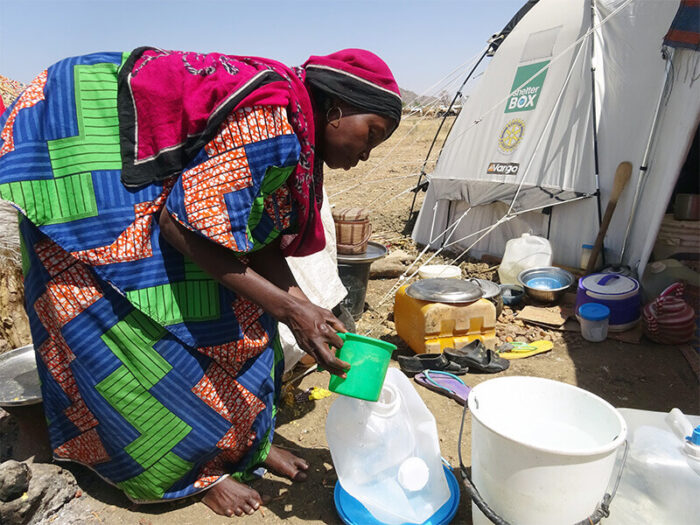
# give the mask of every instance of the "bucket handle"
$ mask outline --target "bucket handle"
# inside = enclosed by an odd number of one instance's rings
[[[466,467],[463,462],[461,452],[462,437],[465,418],[468,404],[466,402],[464,405],[459,434],[458,453],[462,482],[466,491],[470,498],[483,514],[495,525],[511,525],[509,522],[502,518],[492,510],[484,500],[472,482]],[[625,438],[623,457],[617,475],[613,476],[615,480],[611,493],[605,493],[602,500],[591,515],[583,520],[572,525],[590,525],[598,523],[604,518],[608,518],[610,514],[609,507],[616,494],[625,466],[629,450],[629,442]]]
[[[623,455],[617,475],[615,476],[615,481],[611,493],[606,493],[604,496],[602,501],[591,516],[575,525],[586,525],[591,522],[595,523],[599,522],[602,518],[606,518],[610,516],[609,506],[616,494],[624,471],[629,450],[629,442],[626,438],[623,444],[624,444]]]

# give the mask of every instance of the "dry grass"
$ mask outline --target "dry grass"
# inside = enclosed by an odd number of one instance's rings
[[[406,230],[411,203],[415,194],[409,191],[415,186],[427,153],[442,119],[434,118],[408,117],[403,120],[398,128],[389,140],[374,150],[369,160],[348,171],[338,170],[325,170],[325,186],[331,204],[338,208],[363,206],[370,209],[370,217],[374,230],[373,238],[379,241],[388,241],[411,232]],[[431,154],[430,162],[426,166],[426,171],[430,172],[433,168],[443,140],[454,118],[450,117],[445,122]],[[419,191],[413,211],[418,211],[423,200],[423,193]]]

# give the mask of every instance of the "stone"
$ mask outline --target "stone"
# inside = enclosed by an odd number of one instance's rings
[[[6,411],[0,408],[0,463],[12,458],[14,446],[18,438],[19,432],[19,426],[16,418]]]
[[[0,501],[6,502],[11,501],[19,497],[27,491],[31,477],[31,472],[30,468],[26,463],[22,463],[14,460],[8,460],[0,465]]]
[[[396,278],[400,276],[405,272],[407,267],[400,262],[387,259],[380,259],[380,260],[373,262],[370,268],[370,278],[376,279],[377,278]]]
[[[52,464],[32,463],[30,466],[32,475],[29,484],[28,490],[19,497],[8,502],[0,502],[0,523],[10,523],[20,525],[25,525],[37,523],[57,513],[64,505],[75,497],[77,489],[77,484],[73,476],[70,472]]]
[[[399,262],[404,264],[412,262],[416,257],[404,251],[399,249],[394,249],[384,258],[393,262]]]
[[[392,251],[385,257],[373,262],[370,268],[370,278],[395,278],[401,276],[407,269],[407,264],[413,261],[415,258],[403,250],[397,249]]]

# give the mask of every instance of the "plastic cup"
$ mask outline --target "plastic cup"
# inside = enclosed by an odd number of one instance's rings
[[[344,342],[343,346],[336,350],[336,356],[340,359],[349,363],[351,367],[345,379],[331,374],[329,382],[329,390],[343,395],[369,401],[376,402],[379,398],[392,354],[397,347],[390,343],[376,339],[352,333],[338,333]]]
[[[585,303],[579,307],[578,314],[582,337],[588,341],[593,342],[600,342],[606,339],[608,330],[610,310],[606,305],[595,303]]]

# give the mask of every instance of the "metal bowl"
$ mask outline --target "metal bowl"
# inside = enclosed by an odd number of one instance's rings
[[[515,284],[502,284],[500,285],[502,300],[504,304],[510,306],[514,306],[520,303],[522,299],[525,292],[523,287],[519,285]]]
[[[40,382],[37,367],[34,347],[32,344],[0,354],[0,406],[7,407],[36,404],[42,401]]]
[[[523,271],[517,276],[518,281],[523,287],[527,296],[539,302],[549,303],[557,301],[575,281],[574,276],[569,272],[557,267],[535,267]]]

